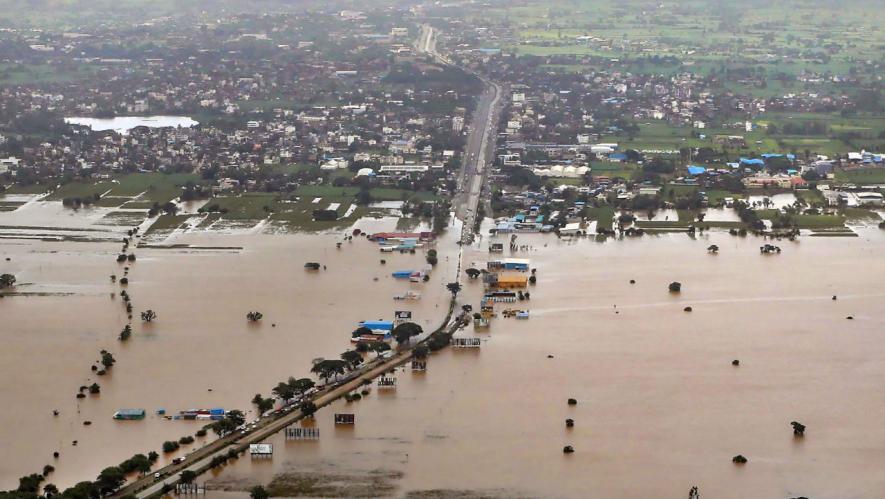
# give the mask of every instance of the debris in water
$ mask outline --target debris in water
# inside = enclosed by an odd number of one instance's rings
[[[577,405],[577,400],[573,398],[569,398],[567,402],[569,406],[570,405]]]
[[[684,308],[684,311],[687,312],[692,312],[692,310],[693,310],[691,306],[688,306]]]
[[[800,437],[804,436],[804,432],[806,428],[806,426],[799,422],[795,421],[794,421],[790,423],[793,429],[793,432],[795,436]]]
[[[574,426],[574,420],[572,419],[566,419],[565,424],[566,422],[566,426],[570,428]]]
[[[569,454],[575,452],[573,447],[569,445],[563,448],[563,453]]]
[[[744,464],[748,462],[747,458],[741,455],[737,455],[732,458],[733,463],[738,464]]]
[[[833,295],[832,298],[833,301],[836,301],[837,300],[837,296],[835,295]]]
[[[732,365],[734,366],[738,366],[740,365],[740,361],[737,359],[736,359],[732,361]]]
[[[852,315],[851,317],[850,315],[845,318],[848,320],[852,320],[854,319]]]

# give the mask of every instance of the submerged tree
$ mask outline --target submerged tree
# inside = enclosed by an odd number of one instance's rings
[[[324,359],[314,364],[311,369],[312,373],[316,374],[325,381],[334,375],[343,375],[345,372],[346,363],[342,360],[332,359]]]
[[[421,326],[412,322],[405,322],[393,329],[392,334],[398,344],[404,344],[410,341],[411,337],[419,335],[424,331]]]
[[[349,369],[353,370],[358,366],[363,363],[363,359],[362,355],[358,352],[354,350],[344,351],[340,356],[341,360],[345,361]]]
[[[16,281],[16,277],[11,274],[5,273],[0,276],[0,289],[11,287],[15,285]]]
[[[251,322],[255,322],[259,321],[263,318],[263,314],[261,312],[255,311],[251,311],[247,313],[247,319]]]
[[[153,310],[149,309],[141,313],[141,317],[144,322],[151,322],[158,317],[157,316],[157,315]]]
[[[265,488],[261,486],[254,486],[250,491],[250,499],[269,499],[269,494]]]

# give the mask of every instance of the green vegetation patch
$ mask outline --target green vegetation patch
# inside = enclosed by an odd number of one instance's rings
[[[835,173],[836,180],[840,182],[858,184],[885,184],[885,168],[859,168],[861,169],[844,170],[840,170]]]

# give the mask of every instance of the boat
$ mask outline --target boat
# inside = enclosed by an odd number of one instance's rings
[[[396,300],[419,300],[421,297],[421,293],[414,291],[407,291],[407,292],[395,295],[394,298]]]

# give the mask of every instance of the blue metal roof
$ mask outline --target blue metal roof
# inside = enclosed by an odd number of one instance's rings
[[[377,321],[362,321],[357,325],[373,330],[393,330],[393,322],[391,321],[375,320]]]

